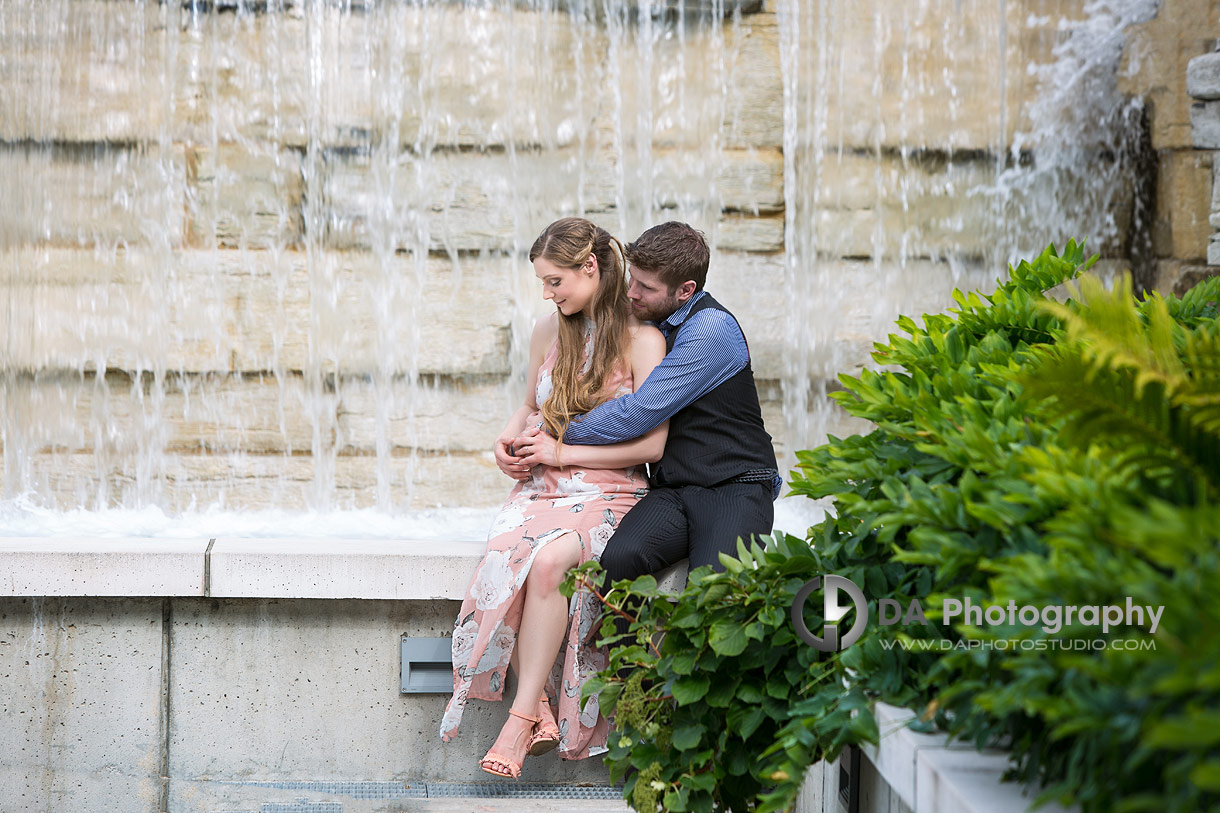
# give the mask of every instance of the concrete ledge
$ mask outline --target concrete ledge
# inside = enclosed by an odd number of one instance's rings
[[[187,540],[133,538],[113,540],[42,538],[0,538],[0,596],[145,596],[243,598],[384,599],[461,599],[486,546],[483,541],[459,540],[300,539],[226,538]],[[685,584],[685,561],[657,575],[665,592],[679,592]]]
[[[29,538],[0,538],[0,596],[204,596],[206,539],[180,540],[129,538],[111,540],[99,539],[33,537]]]
[[[1007,754],[1000,750],[990,749],[980,752],[968,743],[951,742],[943,735],[919,734],[907,728],[907,723],[915,716],[913,712],[878,702],[874,711],[881,735],[880,746],[864,745],[861,750],[890,788],[913,813],[1026,813],[1034,798],[1018,784],[1000,781],[1008,765]],[[1052,802],[1038,809],[1047,813],[1068,813],[1067,809]]]
[[[442,541],[339,539],[217,539],[210,555],[210,597],[293,598],[430,599],[458,599],[463,596],[473,570],[486,548],[483,541]]]

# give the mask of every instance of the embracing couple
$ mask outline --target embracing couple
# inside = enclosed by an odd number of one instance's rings
[[[765,431],[745,337],[733,316],[703,290],[710,258],[704,235],[684,223],[670,222],[649,229],[625,248],[605,230],[582,218],[565,218],[549,225],[533,244],[529,256],[545,296],[558,312],[539,321],[531,337],[527,400],[512,416],[494,446],[497,464],[518,482],[490,529],[488,547],[465,597],[453,634],[454,692],[440,725],[443,740],[455,737],[467,698],[500,700],[510,664],[518,681],[505,726],[480,765],[489,774],[517,778],[525,756],[558,747],[563,758],[579,759],[604,752],[609,726],[594,697],[580,707],[580,685],[606,666],[606,654],[595,645],[600,622],[600,602],[586,589],[567,599],[557,590],[570,567],[598,558],[611,581],[652,573],[688,557],[691,569],[707,564],[719,569],[719,552],[736,554],[736,539],[772,531],[773,503],[780,486],[771,439]]]

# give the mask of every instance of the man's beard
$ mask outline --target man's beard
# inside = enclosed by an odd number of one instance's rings
[[[632,312],[634,316],[642,321],[657,322],[661,322],[666,319],[679,308],[681,304],[676,296],[669,296],[658,305],[653,307],[645,306],[640,309],[633,308]]]

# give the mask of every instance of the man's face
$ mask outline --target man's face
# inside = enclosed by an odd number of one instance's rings
[[[659,280],[658,274],[631,265],[628,293],[634,317],[644,321],[660,322],[664,320],[680,307],[682,303],[676,293],[671,294],[665,284]]]

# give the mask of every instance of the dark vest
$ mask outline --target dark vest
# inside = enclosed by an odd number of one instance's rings
[[[771,437],[765,430],[751,365],[748,361],[743,369],[674,415],[670,420],[667,440],[662,459],[652,467],[654,485],[672,487],[686,485],[712,486],[751,471],[777,468]],[[706,293],[692,307],[685,320],[671,331],[666,341],[668,351],[672,350],[676,337],[687,321],[702,309],[711,308],[723,311],[736,321],[733,315]]]

